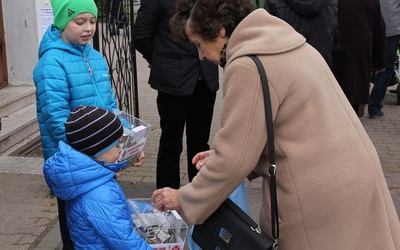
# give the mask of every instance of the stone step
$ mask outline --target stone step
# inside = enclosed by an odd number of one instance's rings
[[[7,87],[0,89],[0,117],[8,116],[14,112],[15,112],[21,108],[36,102],[35,95],[35,86],[7,86]]]
[[[43,156],[42,152],[34,148],[40,143],[40,135],[39,130],[37,130],[32,133],[13,145],[9,147],[4,151],[0,153],[0,156],[19,156],[23,157],[32,156],[36,156],[40,158],[44,157]]]
[[[6,155],[10,154],[19,147],[21,147],[38,136],[38,126],[36,116],[36,109],[35,86],[8,86],[0,90],[0,115],[1,119],[0,142],[0,155]]]

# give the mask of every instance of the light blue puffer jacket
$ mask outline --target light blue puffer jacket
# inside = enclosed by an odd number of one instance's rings
[[[70,111],[79,105],[95,106],[112,111],[118,109],[111,85],[108,67],[102,55],[88,44],[84,46],[65,43],[60,37],[62,33],[53,25],[48,28],[44,35],[40,44],[39,51],[39,60],[33,72],[33,79],[36,86],[36,95],[37,115],[42,142],[44,158],[47,159],[57,151],[58,142],[65,139],[64,130],[64,123],[67,119]]]
[[[105,163],[99,162],[88,156],[79,152],[72,148],[67,144],[61,141],[59,144],[59,150],[45,162],[43,170],[46,182],[56,196],[66,201],[66,209],[68,225],[75,249],[124,249],[149,250],[153,249],[136,233],[132,220],[128,202],[120,186],[114,178],[115,172],[126,165],[126,161],[120,163],[103,165]]]

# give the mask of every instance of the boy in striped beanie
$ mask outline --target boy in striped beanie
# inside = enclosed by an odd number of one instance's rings
[[[117,162],[119,152],[118,143],[123,134],[123,127],[120,120],[113,112],[96,107],[84,106],[78,106],[70,114],[65,124],[65,133],[67,142],[60,141],[58,151],[45,162],[43,170],[46,182],[55,195],[65,201],[68,228],[74,245],[74,249],[128,249],[151,250],[150,246],[136,233],[132,219],[129,204],[122,189],[115,178],[121,170],[127,165],[127,161]],[[140,161],[145,156],[142,154],[136,165],[140,165]]]
[[[119,140],[123,134],[123,128],[120,120],[111,112],[107,110],[95,107],[83,106],[79,106],[71,112],[69,117],[65,124],[65,133],[67,141],[71,147],[87,155],[93,156],[96,158],[101,158],[107,162],[113,163],[117,160],[119,151],[117,147]],[[107,155],[113,155],[112,159]]]

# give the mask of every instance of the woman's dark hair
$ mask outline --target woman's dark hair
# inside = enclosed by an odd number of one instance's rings
[[[191,11],[195,2],[195,0],[177,0],[176,5],[175,13],[173,17],[171,18],[170,23],[170,27],[171,31],[172,39],[177,42],[188,42],[189,40],[186,35],[185,30],[185,26],[188,19],[190,17]]]
[[[204,41],[214,41],[218,36],[221,28],[224,27],[227,33],[226,35],[230,37],[233,31],[240,22],[250,13],[254,10],[254,6],[251,0],[199,0],[195,1],[191,0],[178,0],[176,4],[176,13],[172,18],[170,24],[173,37],[176,41],[189,41],[185,33],[185,26],[188,21],[193,33],[199,35]]]

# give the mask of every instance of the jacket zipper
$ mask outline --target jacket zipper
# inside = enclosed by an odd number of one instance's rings
[[[95,89],[100,101],[101,101],[103,106],[105,107],[105,105],[104,101],[101,97],[101,95],[98,90],[97,85],[94,79],[93,70],[89,63],[89,62],[83,51],[82,50],[82,55],[87,66],[89,72],[92,78],[92,81]]]
[[[88,60],[85,55],[83,51],[82,50],[82,55],[87,66],[89,72],[92,77],[93,77],[93,72],[92,68],[89,63]]]

